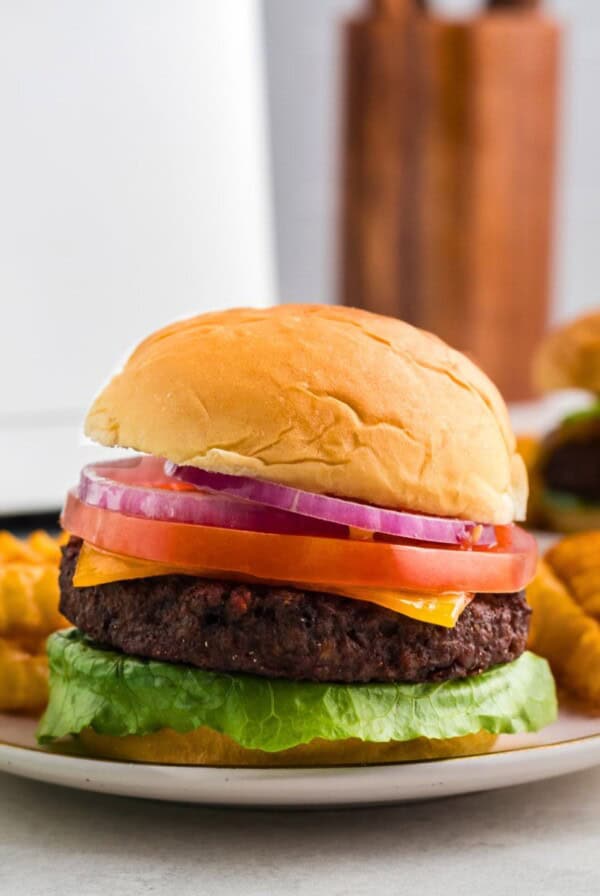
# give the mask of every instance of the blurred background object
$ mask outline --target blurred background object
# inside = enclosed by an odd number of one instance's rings
[[[333,301],[336,294],[336,223],[339,207],[338,151],[340,144],[338,98],[342,95],[340,26],[348,17],[365,12],[364,0],[263,0],[264,9],[277,249],[279,291],[282,301]],[[600,254],[597,248],[597,235],[600,230],[600,193],[596,188],[599,179],[600,125],[593,114],[600,75],[600,4],[587,0],[545,0],[544,12],[565,23],[562,95],[558,161],[558,195],[555,246],[555,283],[551,319],[561,321],[598,305],[600,285]],[[440,13],[471,14],[482,5],[478,0],[435,0],[431,5]]]
[[[275,298],[272,271],[268,157],[260,5],[254,0],[222,0],[211,4],[194,0],[110,0],[99,4],[64,0],[28,0],[0,3],[0,106],[3,124],[0,151],[1,333],[0,348],[0,515],[57,509],[83,462],[98,452],[79,444],[82,416],[105,378],[140,337],[176,317],[233,304],[270,304]]]
[[[345,29],[345,118],[340,269],[340,301],[399,317],[433,332],[472,357],[488,372],[508,400],[530,395],[530,356],[543,334],[548,315],[558,90],[559,30],[555,22],[524,3],[484,5],[475,15],[456,18],[435,14],[431,4],[414,0],[370,0],[364,15],[351,19]]]

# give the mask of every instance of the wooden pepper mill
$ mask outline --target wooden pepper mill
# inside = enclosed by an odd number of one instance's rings
[[[345,24],[345,114],[340,262],[340,302],[400,317],[435,332],[454,346],[473,355],[511,401],[529,395],[531,351],[544,331],[549,303],[553,198],[559,70],[560,27],[529,0],[490,0],[477,17],[451,19],[432,14],[423,0],[373,0],[366,15]]]

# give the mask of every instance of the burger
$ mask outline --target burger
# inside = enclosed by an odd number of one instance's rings
[[[93,755],[154,762],[265,767],[385,762],[484,752],[499,733],[534,731],[552,721],[557,711],[554,684],[546,662],[526,651],[530,612],[523,593],[536,568],[535,539],[513,523],[525,514],[527,477],[499,392],[476,366],[433,336],[404,323],[355,309],[309,305],[205,314],[167,327],[144,340],[96,399],[86,419],[86,435],[104,445],[134,449],[134,456],[86,467],[66,500],[61,522],[70,537],[64,549],[60,575],[61,611],[75,627],[49,638],[50,701],[38,731],[41,743],[71,735]]]
[[[571,388],[583,389],[590,393],[589,407],[569,415],[535,447],[533,475],[535,486],[533,524],[561,532],[576,532],[600,528],[600,311],[575,320],[551,333],[541,346],[534,362],[534,381],[542,392]]]

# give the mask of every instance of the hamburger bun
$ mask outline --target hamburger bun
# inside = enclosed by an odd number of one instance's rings
[[[533,372],[534,385],[541,391],[546,392],[567,388],[580,388],[600,394],[600,311],[596,311],[576,319],[552,331],[542,343],[534,359]]]
[[[274,753],[243,748],[227,736],[207,728],[200,728],[187,734],[181,734],[169,729],[142,736],[133,735],[118,737],[96,734],[90,727],[80,732],[79,741],[87,752],[99,757],[138,762],[221,767],[249,767],[260,768],[337,766],[367,764],[378,764],[446,758],[490,752],[497,737],[486,732],[448,740],[429,740],[425,738],[404,742],[369,743],[354,739],[335,741],[315,740],[310,743]]]
[[[493,384],[470,360],[435,337],[404,322],[345,307],[287,305],[265,310],[239,309],[203,315],[171,325],[144,340],[94,402],[86,421],[86,435],[104,445],[125,447],[208,470],[267,479],[298,488],[424,513],[503,525],[524,517],[527,497],[527,476],[515,443],[504,402]]]

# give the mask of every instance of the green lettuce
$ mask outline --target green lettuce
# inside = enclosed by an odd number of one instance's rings
[[[560,511],[594,509],[598,509],[599,505],[598,502],[592,502],[571,493],[546,489],[543,494],[544,501],[546,505]]]
[[[561,426],[569,425],[593,420],[600,417],[600,401],[596,401],[595,403],[583,409],[568,414],[562,421]]]
[[[276,752],[319,738],[330,740],[353,738],[374,742],[405,741],[420,737],[436,739],[463,736],[484,730],[495,734],[534,731],[555,720],[557,709],[554,682],[546,661],[526,652],[517,660],[472,678],[435,684],[321,684],[268,679],[246,675],[214,673],[180,665],[135,658],[93,645],[77,629],[51,635],[48,644],[50,675],[50,703],[37,731],[40,744],[78,733],[90,725],[96,733],[111,735],[146,734],[168,727],[184,734],[202,725],[225,734],[244,747]]]

